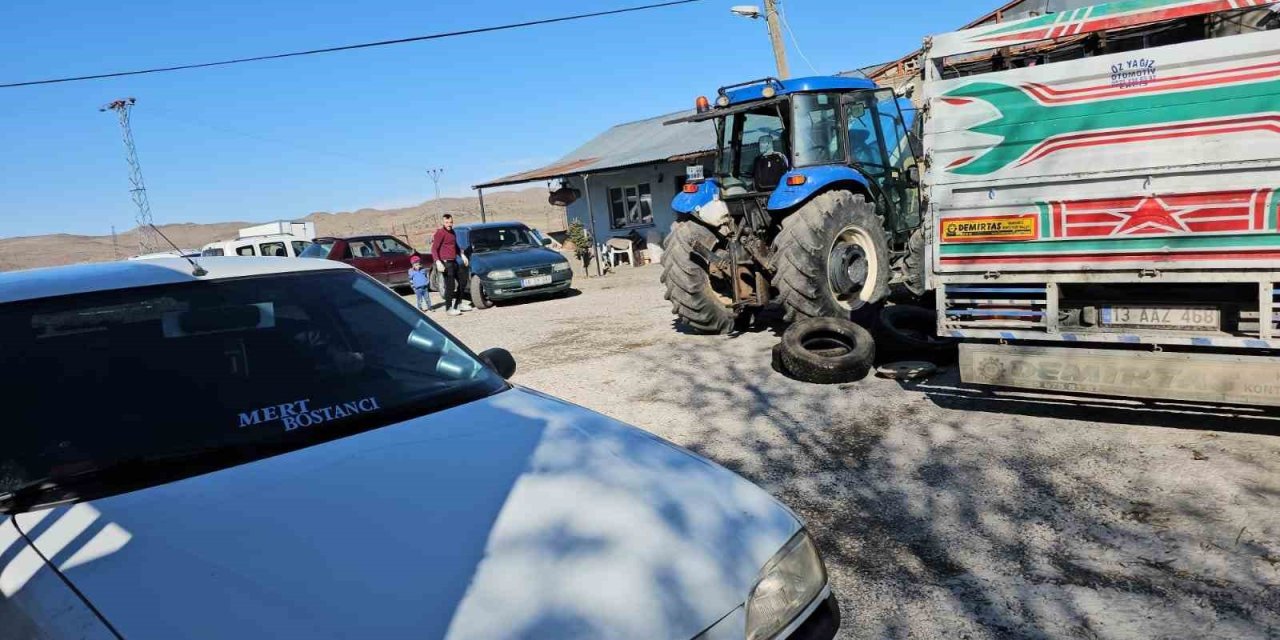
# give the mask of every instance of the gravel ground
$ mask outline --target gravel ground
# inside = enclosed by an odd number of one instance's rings
[[[1280,638],[1280,437],[1280,414],[1103,400],[1076,401],[1013,393],[992,394],[960,383],[953,370],[916,384],[875,378],[831,388],[794,382],[770,370],[769,351],[778,337],[770,330],[714,338],[678,332],[658,281],[659,267],[650,265],[601,278],[577,278],[580,295],[512,304],[458,316],[431,315],[476,350],[499,345],[513,351],[520,366],[514,382],[553,394],[643,428],[717,461],[770,490],[804,517],[823,550],[843,612],[842,638]]]

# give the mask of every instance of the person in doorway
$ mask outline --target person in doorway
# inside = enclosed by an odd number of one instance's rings
[[[432,303],[430,294],[429,279],[429,272],[423,268],[420,256],[414,255],[410,258],[411,268],[408,274],[410,283],[415,292],[417,300],[417,306],[419,310],[428,312],[432,310]]]
[[[463,258],[458,246],[452,215],[446,213],[442,218],[442,226],[436,230],[431,243],[431,254],[435,262],[435,267],[442,275],[445,306],[448,315],[455,316],[473,308],[470,302],[462,300],[462,291],[467,283],[464,279]]]

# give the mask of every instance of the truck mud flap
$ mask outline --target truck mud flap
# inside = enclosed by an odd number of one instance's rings
[[[962,381],[966,383],[1046,391],[1213,403],[1271,406],[1280,406],[1280,358],[1275,357],[1071,348],[966,343],[960,346],[960,369]]]

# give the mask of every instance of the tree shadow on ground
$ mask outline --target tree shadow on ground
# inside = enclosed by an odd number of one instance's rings
[[[968,398],[953,404],[942,388],[918,396],[876,379],[836,386],[805,385],[770,371],[766,355],[672,346],[642,353],[655,381],[635,399],[674,406],[700,418],[677,442],[770,489],[805,518],[823,550],[844,615],[842,637],[1050,638],[1199,637],[1266,638],[1280,632],[1280,443],[1245,435],[1208,433],[1180,449],[1168,440],[1195,435],[1131,425],[1167,426],[1185,419],[1156,413],[1143,418],[1090,408],[990,405]],[[1195,467],[1194,446],[1205,450],[1218,466]],[[1197,429],[1225,429],[1226,421],[1201,421]]]

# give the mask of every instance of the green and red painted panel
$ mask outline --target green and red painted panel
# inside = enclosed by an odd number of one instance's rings
[[[1124,28],[1229,10],[1263,7],[1279,0],[1127,0],[1054,13],[1020,21],[992,30],[974,29],[969,42],[996,45],[1035,41],[1090,33],[1097,31]]]
[[[946,218],[942,222],[940,261],[945,265],[1078,262],[1139,262],[1147,260],[1180,261],[1280,259],[1280,190],[1251,189],[1213,192],[1045,202],[1037,204],[1037,213],[965,218]],[[948,239],[946,225],[1039,215],[1038,238],[1019,242],[974,243]]]
[[[1000,142],[980,153],[959,157],[947,163],[945,170],[958,175],[987,176],[1011,167],[1022,167],[1063,152],[1186,138],[1245,133],[1280,134],[1280,111],[1276,110],[1280,93],[1280,59],[1250,65],[1149,79],[1136,86],[1097,85],[1069,89],[1040,83],[1026,83],[1016,86],[986,80],[970,83],[946,93],[940,100],[949,106],[964,108],[981,101],[997,109],[999,117],[971,127],[968,131],[1001,138]]]

